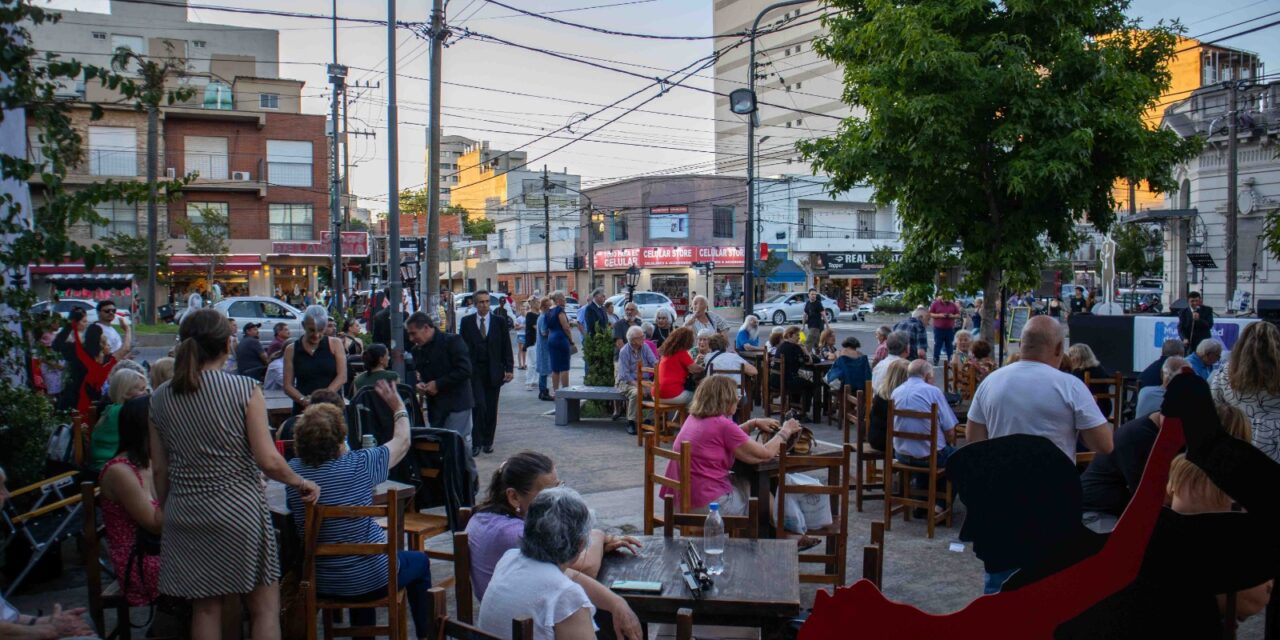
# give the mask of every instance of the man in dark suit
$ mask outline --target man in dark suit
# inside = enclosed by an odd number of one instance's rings
[[[479,290],[471,298],[477,312],[462,318],[460,333],[469,350],[474,375],[470,378],[475,407],[472,413],[474,443],[472,447],[473,457],[481,452],[492,453],[496,426],[500,391],[503,384],[512,380],[514,366],[508,321],[491,312],[491,296],[486,290]]]
[[[1188,353],[1194,352],[1197,346],[1202,340],[1211,337],[1211,329],[1214,323],[1213,310],[1202,302],[1201,293],[1192,290],[1188,295],[1188,306],[1179,313],[1178,331]]]
[[[475,403],[470,383],[472,367],[467,347],[461,337],[438,330],[434,321],[425,312],[416,312],[408,318],[406,325],[409,341],[413,345],[414,367],[417,377],[416,390],[426,395],[429,427],[453,430],[461,434],[468,445],[472,445],[472,427],[471,414]]]

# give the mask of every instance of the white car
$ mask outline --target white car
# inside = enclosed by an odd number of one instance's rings
[[[63,298],[55,303],[51,301],[43,301],[32,306],[29,311],[35,315],[45,314],[53,312],[59,314],[63,319],[68,318],[71,311],[78,308],[84,310],[90,323],[97,322],[97,302],[88,300]],[[128,319],[130,315],[128,310],[117,305],[117,310],[116,314],[118,318]]]
[[[771,322],[777,326],[791,322],[802,322],[804,318],[804,307],[808,300],[808,293],[799,292],[788,294],[777,294],[755,305],[754,312],[763,322]],[[835,323],[838,319],[840,311],[838,305],[835,300],[823,295],[819,294],[819,298],[824,308],[824,319],[827,324]]]
[[[264,341],[271,342],[274,324],[282,322],[288,326],[292,338],[300,338],[303,334],[302,321],[303,311],[275,298],[267,296],[227,297],[210,307],[237,321],[240,333],[248,322],[261,324],[260,335]]]
[[[665,310],[674,323],[678,317],[672,302],[666,295],[658,292],[648,291],[644,292],[635,292],[633,300],[637,305],[641,320],[655,324],[658,311]],[[619,317],[623,317],[628,294],[620,293],[606,300],[613,302],[615,312]]]

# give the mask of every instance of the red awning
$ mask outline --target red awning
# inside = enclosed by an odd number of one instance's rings
[[[66,262],[57,265],[47,264],[33,264],[29,265],[31,273],[35,275],[60,274],[83,274],[87,272],[83,261],[75,261],[73,262]],[[92,272],[101,272],[102,268],[99,264]]]
[[[259,269],[263,266],[259,254],[232,254],[219,259],[219,269],[233,271],[249,271]],[[209,259],[205,256],[185,254],[176,254],[169,257],[169,270],[174,271],[184,271],[207,270],[209,266]]]

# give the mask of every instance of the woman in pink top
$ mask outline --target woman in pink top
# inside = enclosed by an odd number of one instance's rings
[[[738,407],[738,386],[732,379],[720,376],[710,376],[700,383],[689,406],[689,416],[674,440],[672,450],[679,452],[683,446],[691,446],[691,505],[676,505],[683,512],[706,512],[711,502],[717,502],[725,515],[746,515],[749,494],[745,479],[731,477],[731,469],[736,459],[748,464],[759,464],[777,457],[784,442],[802,427],[796,420],[790,420],[781,426],[773,419],[752,419],[738,426],[732,419]],[[802,534],[808,529],[823,526],[821,513],[809,513],[808,505],[794,504],[789,497],[786,530]],[[750,434],[757,430],[776,434],[766,443],[762,444],[751,438]],[[679,478],[679,466],[672,461],[664,474],[670,478]],[[819,540],[802,535],[801,546],[807,548]],[[826,524],[831,523],[830,508],[827,504]],[[672,495],[671,491],[664,487],[661,495]],[[794,481],[790,474],[787,481]]]
[[[117,454],[106,462],[99,477],[101,492],[100,504],[107,536],[107,551],[129,604],[135,606],[147,605],[155,601],[159,594],[160,555],[154,547],[149,554],[136,544],[139,534],[145,531],[158,541],[163,519],[159,503],[154,493],[150,460],[149,419],[150,396],[140,396],[127,401],[122,406],[119,417],[119,442]]]

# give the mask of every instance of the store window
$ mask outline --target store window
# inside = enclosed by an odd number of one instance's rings
[[[312,211],[312,205],[306,204],[269,204],[270,240],[313,240]]]
[[[734,234],[733,220],[734,216],[734,207],[730,206],[712,206],[714,226],[713,227],[713,237],[720,238],[732,238]]]
[[[714,307],[733,307],[741,305],[743,293],[743,274],[729,274],[727,275],[715,275],[713,281]]]
[[[653,275],[651,279],[652,290],[666,295],[672,302],[677,313],[682,315],[687,312],[689,301],[689,277],[685,275]]]

